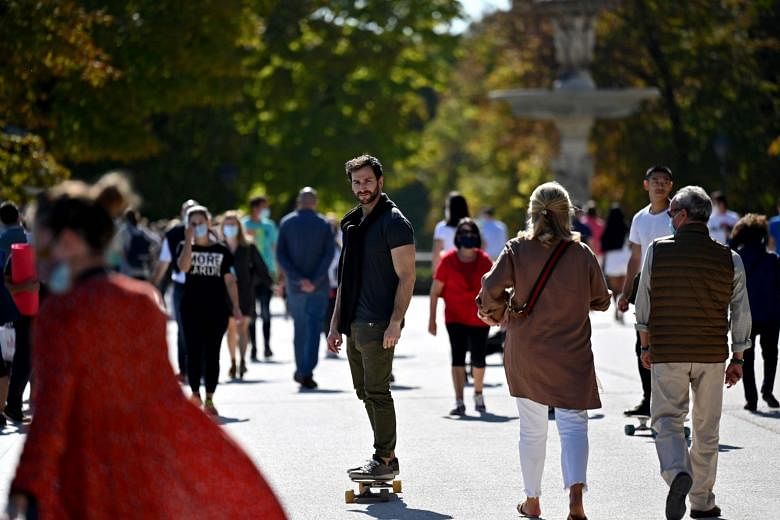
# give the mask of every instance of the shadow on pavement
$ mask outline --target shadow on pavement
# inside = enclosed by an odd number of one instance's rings
[[[718,451],[722,453],[726,453],[731,451],[740,450],[744,448],[739,446],[734,446],[723,444],[719,444],[719,448]]]
[[[427,510],[409,508],[402,500],[398,499],[390,502],[371,504],[364,510],[349,510],[350,513],[359,513],[381,520],[407,519],[422,520],[453,520],[452,516]]]
[[[396,354],[392,357],[395,359],[414,359],[415,357],[414,355],[406,354]]]
[[[492,423],[502,423],[517,420],[519,417],[513,417],[498,415],[490,413],[484,413],[479,415],[443,416],[444,419],[456,421],[474,421]]]
[[[780,411],[775,410],[777,411],[768,412],[760,411],[750,412],[754,415],[767,418],[780,419]]]
[[[236,384],[240,385],[245,384],[268,383],[267,382],[266,380],[256,379],[232,379],[224,382],[223,384]]]
[[[590,420],[599,420],[605,418],[605,415],[601,413],[598,413],[591,415],[587,418]]]
[[[422,387],[417,386],[413,386],[399,385],[391,384],[390,388],[392,392],[393,391],[401,391],[416,390]]]
[[[333,389],[323,389],[319,388],[313,389],[308,389],[300,387],[298,391],[299,394],[328,394],[347,393],[343,390]]]
[[[217,418],[218,420],[220,425],[230,424],[235,423],[242,423],[250,421],[247,417],[242,419],[222,416],[218,416]]]

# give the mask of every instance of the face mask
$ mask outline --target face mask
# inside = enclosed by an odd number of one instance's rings
[[[200,224],[195,227],[195,234],[196,238],[202,238],[207,236],[208,232],[208,226],[205,224]]]
[[[458,238],[460,248],[477,248],[480,246],[480,242],[479,238],[475,235],[463,235]]]
[[[238,234],[238,227],[235,225],[224,225],[223,228],[223,232],[226,238],[235,238]]]
[[[270,217],[270,209],[268,208],[263,208],[260,212],[260,217],[264,219],[266,219]]]
[[[68,292],[71,286],[71,274],[69,265],[64,262],[59,262],[52,269],[47,284],[50,291],[55,294],[62,294]]]

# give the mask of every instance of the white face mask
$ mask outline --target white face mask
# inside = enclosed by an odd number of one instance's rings
[[[270,217],[270,209],[268,208],[263,208],[260,212],[260,217],[264,219],[266,219]]]

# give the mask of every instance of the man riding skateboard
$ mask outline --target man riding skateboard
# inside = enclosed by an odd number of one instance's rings
[[[358,397],[364,403],[374,435],[374,455],[361,466],[347,470],[351,479],[391,480],[399,471],[398,459],[395,455],[396,437],[396,417],[390,387],[394,349],[400,338],[403,319],[411,299],[415,278],[415,248],[413,227],[395,205],[382,191],[384,181],[381,161],[369,155],[362,155],[345,163],[346,174],[359,205],[345,215],[341,223],[344,241],[339,267],[339,283],[334,311],[328,336],[328,350],[338,353],[342,344],[342,333],[347,335],[347,353],[354,386]]]

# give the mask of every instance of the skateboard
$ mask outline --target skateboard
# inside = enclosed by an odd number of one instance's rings
[[[386,502],[397,497],[397,494],[402,492],[402,483],[400,480],[382,481],[371,479],[350,479],[358,483],[358,490],[357,494],[352,488],[345,492],[345,503],[373,502],[377,501]]]
[[[633,436],[636,432],[641,431],[650,431],[652,437],[656,437],[656,432],[648,425],[648,421],[652,418],[650,416],[640,415],[632,416],[639,421],[639,426],[635,426],[634,424],[626,424],[624,427],[624,433],[629,436]],[[690,438],[691,431],[689,427],[685,425],[684,430],[685,437],[686,439]]]

